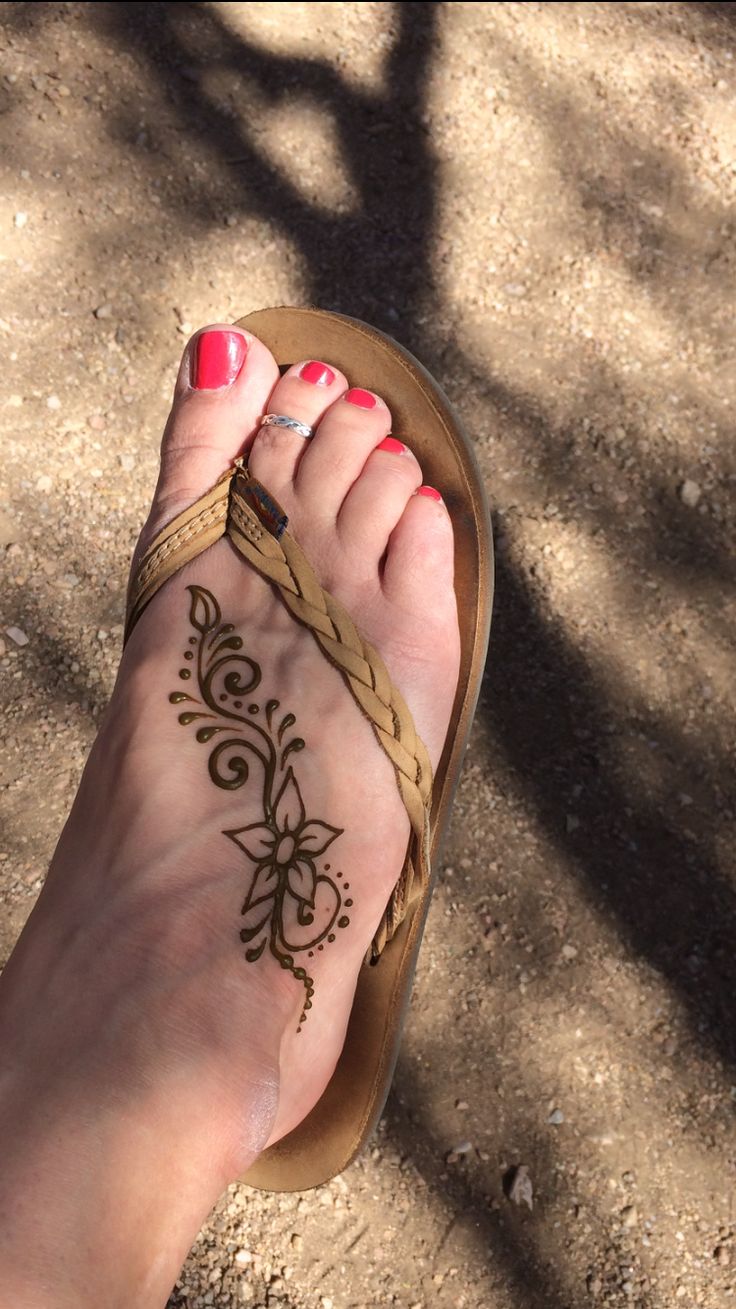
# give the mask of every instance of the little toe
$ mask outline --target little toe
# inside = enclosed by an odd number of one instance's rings
[[[433,488],[421,485],[410,498],[389,539],[383,571],[383,590],[386,597],[407,612],[426,612],[429,600],[427,587],[431,586],[432,604],[435,609],[439,606],[438,620],[445,622],[444,608],[456,608],[453,585],[454,545],[451,520],[440,494]]]
[[[268,401],[268,413],[296,419],[311,428],[315,428],[325,412],[347,388],[347,382],[343,374],[329,365],[316,360],[307,360],[292,366],[277,383]],[[250,449],[248,458],[249,470],[275,497],[288,499],[297,468],[311,440],[286,427],[268,425],[260,427]]]
[[[296,487],[300,501],[310,504],[323,521],[336,519],[348,491],[361,474],[369,456],[391,429],[391,414],[381,396],[354,386],[334,402],[325,414],[299,465]]]
[[[419,464],[408,447],[393,437],[386,437],[370,454],[362,470],[346,496],[338,515],[337,524],[340,540],[355,570],[363,576],[371,572],[377,575],[392,532],[399,522],[410,498],[421,484],[422,476]]]
[[[278,376],[278,367],[268,348],[255,337],[239,328],[216,323],[196,333],[185,347],[175,387],[174,400],[162,440],[160,473],[151,511],[143,536],[148,539],[165,523],[211,488],[237,456],[241,454],[254,433],[268,397]]]

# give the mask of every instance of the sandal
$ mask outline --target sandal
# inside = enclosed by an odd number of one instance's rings
[[[343,1049],[328,1087],[302,1123],[261,1155],[242,1180],[253,1186],[270,1191],[295,1191],[317,1186],[345,1169],[366,1144],[382,1113],[395,1067],[417,957],[441,849],[482,678],[489,634],[493,583],[493,551],[489,513],[480,473],[470,444],[441,389],[413,356],[384,334],[353,318],[314,309],[278,308],[255,312],[236,323],[262,340],[282,367],[315,351],[350,375],[359,363],[361,384],[382,393],[392,413],[394,434],[408,439],[429,481],[440,487],[452,521],[455,540],[455,581],[461,636],[461,659],[458,684],[445,746],[435,777],[403,699],[391,683],[380,655],[363,640],[345,609],[322,589],[301,549],[286,529],[284,512],[240,459],[209,492],[161,531],[138,564],[128,595],[126,639],[151,598],[169,577],[225,534],[250,564],[276,587],[295,618],[310,628],[324,654],[341,670],[348,689],[371,721],[378,741],[391,760],[413,830],[405,863],[359,977]]]

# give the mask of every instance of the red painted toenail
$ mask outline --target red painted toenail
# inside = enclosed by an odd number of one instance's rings
[[[299,372],[299,378],[315,385],[329,386],[335,381],[335,375],[333,370],[323,363],[315,361],[311,361],[304,364]]]
[[[376,448],[389,453],[404,453],[407,449],[404,443],[390,436],[383,439]]]
[[[247,350],[247,341],[241,333],[225,330],[211,330],[199,336],[195,344],[192,386],[196,389],[220,389],[231,384],[237,377],[243,365]]]
[[[376,397],[366,390],[359,388],[351,388],[344,397],[349,403],[365,409],[371,409],[375,407],[377,403]]]
[[[428,497],[436,501],[442,501],[442,496],[437,490],[427,485],[423,485],[418,488],[416,494]]]

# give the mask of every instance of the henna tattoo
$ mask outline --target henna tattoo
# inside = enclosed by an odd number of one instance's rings
[[[349,926],[349,917],[341,911],[354,903],[341,894],[349,889],[340,872],[330,875],[331,864],[317,862],[343,830],[317,819],[308,819],[291,758],[306,746],[303,738],[290,734],[297,721],[290,711],[279,719],[280,701],[269,698],[264,704],[251,698],[262,682],[260,666],[243,651],[243,639],[235,633],[233,623],[223,623],[219,604],[211,592],[191,584],[189,621],[197,635],[191,635],[179,674],[180,680],[197,684],[169,694],[171,704],[192,706],[181,711],[178,720],[183,727],[202,720],[194,735],[200,744],[214,742],[207,761],[210,777],[217,786],[232,791],[246,785],[255,769],[260,777],[263,815],[260,821],[222,832],[241,849],[253,866],[249,888],[241,912],[247,922],[240,932],[247,962],[257,962],[267,945],[272,956],[304,986],[305,996],[298,1032],[311,1007],[314,985],[305,968],[296,964],[294,956],[306,952],[309,958],[335,940],[335,929]]]

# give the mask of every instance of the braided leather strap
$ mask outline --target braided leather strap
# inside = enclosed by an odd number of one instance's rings
[[[431,764],[404,700],[392,683],[380,654],[362,637],[344,607],[321,587],[298,543],[286,531],[287,517],[265,488],[252,477],[240,460],[205,497],[178,517],[154,540],[137,567],[129,589],[126,640],[148,602],[168,577],[226,533],[237,550],[265,578],[276,587],[293,616],[310,630],[327,659],[340,671],[355,700],[372,725],[375,736],[394,768],[397,785],[410,820],[412,835],[405,864],[373,942],[372,955],[375,960],[429,880],[429,814],[432,780]]]

